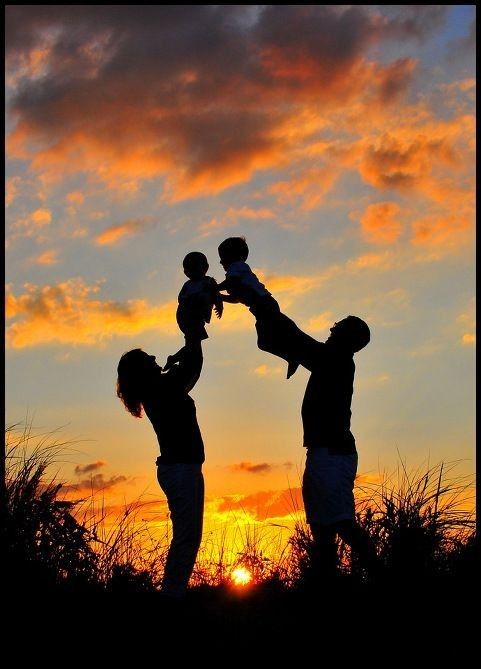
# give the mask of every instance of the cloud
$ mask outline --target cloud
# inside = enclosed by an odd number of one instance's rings
[[[346,262],[346,269],[353,271],[372,269],[377,269],[383,271],[391,269],[395,264],[395,259],[392,253],[388,251],[381,253],[370,253],[362,254],[356,258]]]
[[[265,520],[269,518],[282,517],[290,517],[303,509],[302,493],[300,488],[291,488],[286,490],[268,491],[261,491],[256,493],[238,497],[234,500],[229,497],[219,498],[218,512],[226,512],[240,508],[258,520]]]
[[[229,208],[225,214],[219,218],[212,218],[209,222],[199,225],[199,231],[201,232],[201,236],[206,236],[210,234],[215,233],[225,228],[236,226],[241,219],[260,220],[275,218],[275,214],[269,209],[265,207],[258,209],[253,209],[245,206],[240,208]]]
[[[95,242],[98,246],[111,245],[115,244],[124,237],[129,237],[139,234],[147,228],[151,226],[152,222],[151,216],[146,218],[136,219],[130,219],[120,224],[107,228],[95,237]]]
[[[341,173],[341,170],[332,166],[326,167],[309,167],[297,175],[293,175],[291,179],[278,182],[269,187],[268,192],[277,196],[280,204],[283,204],[300,201],[302,208],[306,211],[310,211],[321,205],[324,201],[326,196],[332,189]]]
[[[35,262],[40,265],[49,266],[59,263],[58,256],[58,251],[53,249],[45,251],[36,257]]]
[[[414,39],[422,43],[427,37],[445,24],[448,9],[447,5],[394,5],[389,7],[389,12],[390,20],[386,22],[386,30],[387,34],[402,41],[406,39]]]
[[[422,38],[443,12],[414,12],[407,8],[390,17],[369,6],[305,5],[263,5],[253,11],[250,5],[148,5],[139,13],[135,6],[81,5],[47,6],[11,6],[6,7],[6,58],[11,90],[8,109],[14,124],[7,141],[8,156],[29,161],[31,169],[50,181],[84,171],[112,188],[137,190],[139,180],[157,179],[165,200],[172,202],[201,195],[212,195],[235,184],[246,182],[259,170],[276,169],[292,160],[299,143],[298,119],[307,119],[306,111],[316,109],[316,116],[333,113],[359,99],[389,105],[406,91],[416,65],[412,59],[402,59],[386,64],[369,61],[368,50],[385,39],[402,39],[409,34]],[[331,187],[336,174],[321,171],[296,186],[306,208],[314,207]],[[319,195],[314,187],[316,182],[323,184]]]
[[[464,212],[462,210],[453,213],[433,214],[429,214],[417,220],[412,223],[412,230],[413,234],[411,240],[412,244],[419,246],[439,247],[443,250],[455,247],[456,248],[470,240],[472,232],[474,228],[474,211],[470,212]]]
[[[13,230],[19,230],[21,236],[30,237],[36,236],[46,226],[50,225],[52,218],[52,213],[50,209],[43,207],[45,208],[39,208],[32,212],[27,216],[17,220],[11,227]]]
[[[475,298],[472,298],[466,308],[466,309],[461,312],[456,319],[456,322],[462,327],[463,333],[461,340],[463,345],[474,345],[476,342],[476,320],[475,316],[476,312],[476,302]]]
[[[83,193],[79,191],[73,191],[69,193],[68,193],[66,197],[67,202],[71,204],[81,205],[85,201],[85,197]]]
[[[367,206],[365,213],[360,217],[360,222],[363,234],[366,240],[374,244],[390,244],[398,240],[403,231],[403,226],[397,219],[400,209],[399,205],[394,202],[381,202]]]
[[[104,491],[109,489],[128,480],[126,476],[120,475],[111,477],[107,481],[104,477],[102,473],[94,474],[94,475],[75,484],[70,484],[61,487],[66,492],[82,492],[91,493],[99,491]]]
[[[460,171],[473,166],[473,149],[471,145],[474,129],[474,116],[466,114],[447,121],[429,119],[422,122],[406,122],[382,134],[358,144],[358,151],[360,155],[359,168],[360,174],[366,182],[380,189],[391,189],[401,193],[418,192],[430,197],[430,189],[443,170]]]
[[[5,203],[6,207],[10,206],[14,201],[17,196],[20,184],[21,184],[21,179],[18,175],[7,179],[5,189]]]
[[[250,462],[239,462],[241,463],[231,465],[230,467],[231,471],[236,472],[246,472],[256,474],[263,474],[271,472],[273,468],[273,465],[265,463],[254,464]]]
[[[274,367],[262,364],[254,369],[254,373],[258,376],[264,377],[276,375],[276,376],[283,373],[283,368],[278,366]]]
[[[75,474],[80,475],[90,473],[99,469],[104,466],[106,462],[99,459],[98,461],[84,465],[77,465],[75,468]]]
[[[410,312],[412,305],[410,292],[403,288],[394,288],[388,291],[375,293],[364,298],[361,303],[367,315],[366,320],[374,325],[385,327],[398,327],[405,322]]]
[[[332,316],[332,312],[327,311],[315,316],[311,317],[308,321],[306,325],[306,330],[314,332],[323,331],[327,329],[333,325],[334,321]]]
[[[323,275],[301,276],[303,275],[289,275],[267,274],[261,269],[257,269],[253,270],[261,282],[265,284],[268,290],[275,295],[279,294],[284,294],[288,296],[296,296],[304,294],[318,286],[324,279]]]
[[[142,299],[134,299],[123,302],[108,300],[100,300],[96,296],[100,289],[99,284],[87,285],[82,278],[74,278],[58,284],[41,286],[32,284],[25,284],[23,294],[15,295],[11,285],[6,285],[6,319],[12,323],[7,325],[6,336],[7,347],[20,348],[49,344],[75,344],[95,346],[117,336],[133,336],[148,330],[158,330],[168,336],[178,331],[175,325],[175,313],[176,305],[174,301],[159,305],[152,305]]]

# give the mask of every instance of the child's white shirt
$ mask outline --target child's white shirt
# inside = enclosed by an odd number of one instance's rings
[[[240,279],[241,286],[245,286],[253,290],[259,297],[270,296],[271,294],[259,280],[253,272],[248,264],[242,261],[237,261],[228,266],[226,273],[226,278],[236,277]]]

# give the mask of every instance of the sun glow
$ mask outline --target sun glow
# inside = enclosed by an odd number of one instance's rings
[[[245,586],[249,584],[252,580],[252,575],[250,571],[243,567],[239,567],[234,569],[231,575],[231,579],[236,586]]]

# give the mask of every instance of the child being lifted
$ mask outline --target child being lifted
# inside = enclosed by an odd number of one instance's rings
[[[300,363],[295,360],[291,351],[295,350],[294,343],[299,330],[293,321],[281,313],[279,305],[271,294],[252,271],[250,267],[246,262],[249,252],[245,237],[230,237],[222,242],[218,248],[220,263],[226,271],[226,280],[217,285],[218,291],[226,290],[228,295],[221,294],[222,301],[232,303],[241,303],[247,306],[256,319],[256,328],[258,336],[258,347],[262,350],[267,351],[288,361],[287,378],[291,378]]]
[[[215,279],[206,275],[209,266],[206,256],[199,252],[190,252],[185,257],[183,261],[184,274],[190,279],[185,282],[179,294],[176,315],[178,325],[185,337],[185,346],[178,351],[174,355],[168,356],[167,361],[163,368],[165,372],[184,358],[186,353],[199,346],[202,340],[208,338],[204,324],[210,323],[213,308],[218,318],[221,318],[223,310],[223,302]]]

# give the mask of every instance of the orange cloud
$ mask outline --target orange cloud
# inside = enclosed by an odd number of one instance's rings
[[[82,192],[78,191],[74,191],[67,194],[66,199],[70,204],[75,204],[80,205],[84,203],[85,197]]]
[[[423,193],[432,182],[433,176],[439,176],[442,169],[461,170],[472,164],[472,149],[470,141],[474,132],[474,117],[468,114],[448,121],[434,121],[401,125],[386,132],[374,140],[366,140],[359,166],[360,173],[366,182],[380,189],[393,189],[402,192],[417,191]]]
[[[340,169],[331,167],[312,167],[307,169],[299,175],[287,181],[281,181],[274,184],[269,188],[269,192],[276,195],[280,203],[300,201],[302,207],[305,211],[309,211],[320,205],[324,200],[326,195],[333,187],[341,173]],[[306,152],[312,155],[312,147]]]
[[[263,364],[254,369],[254,374],[264,377],[273,375],[277,375],[283,373],[282,367],[273,367]]]
[[[292,488],[287,490],[267,491],[261,491],[253,494],[237,497],[235,501],[228,497],[219,500],[218,511],[231,511],[236,508],[240,508],[258,520],[265,520],[269,518],[280,517],[289,517],[303,509],[302,493],[300,488]]]
[[[40,265],[50,266],[59,263],[58,256],[58,251],[53,249],[44,252],[36,257],[36,263]]]
[[[306,329],[313,332],[327,330],[334,322],[331,311],[327,311],[315,316],[310,318],[306,325]]]
[[[129,237],[138,234],[150,226],[152,222],[151,218],[145,218],[141,219],[131,219],[124,222],[124,223],[109,227],[95,237],[95,242],[98,246],[111,245],[115,244],[124,237]]]
[[[456,321],[460,324],[464,331],[461,341],[463,345],[472,345],[476,343],[476,333],[475,335],[476,325],[475,313],[476,309],[475,300],[474,297],[469,303],[468,307],[457,317]]]
[[[283,275],[266,274],[262,269],[254,269],[255,273],[261,282],[265,284],[268,290],[275,295],[279,293],[286,294],[292,296],[297,296],[305,293],[318,286],[321,282],[323,277],[319,275],[309,276]]]
[[[373,269],[386,270],[391,269],[394,265],[394,258],[391,252],[385,252],[381,254],[377,253],[372,253],[362,254],[354,259],[347,261],[346,265],[346,269],[356,271],[356,270]]]
[[[50,181],[78,172],[88,172],[112,188],[137,190],[139,180],[156,178],[163,183],[163,199],[172,202],[195,196],[212,194],[250,179],[255,172],[287,165],[299,149],[299,142],[320,127],[310,113],[315,105],[317,119],[324,114],[334,114],[359,97],[371,104],[390,104],[406,91],[416,63],[410,59],[401,59],[385,65],[368,61],[368,50],[382,39],[412,37],[407,25],[423,25],[423,36],[428,26],[417,18],[404,23],[368,7],[313,5],[260,6],[254,20],[250,8],[242,6],[147,6],[140,17],[128,6],[114,13],[109,6],[88,6],[65,6],[54,14],[47,5],[37,10],[8,7],[7,66],[17,74],[22,62],[31,64],[22,71],[22,86],[14,90],[9,107],[16,124],[7,140],[8,156],[30,160],[30,167]],[[306,208],[316,207],[323,195],[316,191],[316,180],[327,193],[337,175],[319,173],[296,185]],[[300,118],[303,129],[295,129]],[[38,92],[40,72],[42,95]],[[407,7],[402,14],[412,16]]]
[[[253,209],[245,206],[237,209],[233,208],[229,208],[227,212],[220,218],[213,218],[208,222],[200,225],[199,230],[202,237],[218,231],[227,227],[232,227],[238,224],[241,219],[259,220],[274,218],[275,214],[269,209],[265,207],[258,209]]]
[[[16,198],[19,186],[21,183],[21,178],[17,176],[13,177],[7,178],[5,189],[5,203],[6,207],[10,206]]]
[[[160,305],[150,305],[146,300],[138,299],[122,303],[109,300],[102,301],[93,297],[101,290],[99,285],[88,286],[80,277],[51,286],[39,286],[25,283],[25,292],[18,296],[13,294],[11,285],[6,286],[6,320],[14,321],[7,325],[6,336],[7,347],[21,348],[46,344],[70,344],[97,345],[116,336],[132,336],[144,331],[156,329],[167,335],[175,333],[175,301]]]
[[[403,226],[396,218],[400,211],[399,205],[393,202],[383,202],[374,204],[368,206],[365,212],[361,217],[360,222],[364,237],[370,242],[376,244],[390,244],[397,241],[403,230]]]
[[[433,214],[425,216],[413,222],[412,225],[413,235],[410,241],[415,245],[422,246],[439,247],[445,250],[450,248],[457,247],[461,245],[469,240],[474,227],[474,212],[471,214],[460,211],[456,213],[445,213],[437,215]]]
[[[27,216],[18,220],[12,225],[12,229],[17,229],[21,231],[20,234],[26,237],[32,237],[38,234],[40,230],[51,223],[52,219],[52,212],[47,208],[39,208]]]

